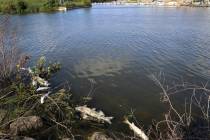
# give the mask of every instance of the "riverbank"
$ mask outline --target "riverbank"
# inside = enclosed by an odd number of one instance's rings
[[[82,102],[78,103],[72,96],[68,83],[61,85],[64,87],[52,87],[49,81],[53,74],[60,70],[60,63],[55,63],[47,65],[45,57],[41,57],[33,67],[24,67],[29,59],[29,56],[23,56],[14,68],[15,72],[10,78],[13,79],[8,83],[6,87],[0,87],[1,92],[0,95],[0,139],[4,139],[9,140],[13,139],[36,140],[49,139],[64,140],[68,140],[72,139],[77,140],[81,139],[88,140],[117,140],[121,139],[132,140],[132,139],[139,140],[154,140],[158,139],[162,140],[175,139],[181,139],[179,140],[190,139],[194,137],[201,139],[209,139],[209,116],[208,112],[209,108],[204,105],[201,101],[206,101],[206,98],[210,96],[209,90],[205,87],[194,86],[190,85],[181,85],[179,91],[176,86],[168,89],[162,84],[162,75],[151,75],[151,79],[163,90],[161,100],[170,110],[164,114],[165,116],[164,120],[160,121],[153,121],[148,130],[141,127],[135,116],[133,111],[132,111],[119,120],[123,126],[125,130],[133,132],[134,136],[125,131],[123,132],[118,132],[111,130],[108,126],[112,124],[113,116],[105,116],[104,112],[87,106],[88,101],[91,100],[91,96],[83,97]],[[191,100],[186,105],[185,112],[179,111],[174,108],[171,96],[189,88],[193,88],[194,92],[191,96]],[[198,113],[195,107],[198,107],[204,114],[200,113],[200,118],[196,114]],[[195,95],[196,90],[202,91],[209,95],[205,96],[202,92]],[[203,97],[205,98],[197,103],[197,96]],[[4,81],[4,73],[1,73],[0,77],[1,81]],[[207,103],[209,104],[210,100],[208,99]],[[172,95],[168,94],[171,92]],[[189,108],[189,113],[187,109]]]
[[[0,0],[0,13],[7,14],[21,14],[30,13],[47,12],[58,11],[59,9],[59,7],[66,7],[64,8],[69,9],[82,8],[91,7],[91,1],[89,0],[81,0],[77,1],[75,0],[71,1],[67,1],[60,3],[55,1],[41,0],[4,0]]]

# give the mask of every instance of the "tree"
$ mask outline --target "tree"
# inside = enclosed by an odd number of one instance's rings
[[[23,1],[18,1],[16,7],[18,13],[23,13],[27,8],[27,3]]]

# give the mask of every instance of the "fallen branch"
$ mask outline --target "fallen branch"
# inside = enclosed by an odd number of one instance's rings
[[[14,92],[12,91],[0,97],[0,100],[5,98],[6,97],[10,94]]]

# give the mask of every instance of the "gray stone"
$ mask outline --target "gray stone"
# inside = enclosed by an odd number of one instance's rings
[[[17,135],[21,133],[26,133],[31,131],[32,130],[37,130],[43,126],[43,123],[40,117],[36,116],[30,116],[28,117],[22,117],[17,119],[17,120],[10,124],[10,133],[14,135]]]
[[[0,109],[0,121],[2,121],[5,116],[7,112],[4,110]]]
[[[36,140],[34,138],[26,137],[25,137],[21,140]]]
[[[90,140],[114,140],[111,138],[105,134],[101,132],[94,132],[89,139]]]
[[[64,138],[61,140],[72,140],[69,138]]]

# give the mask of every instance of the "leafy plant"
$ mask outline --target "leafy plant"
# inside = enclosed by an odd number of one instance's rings
[[[61,64],[57,62],[53,63],[48,63],[50,64],[46,65],[46,58],[43,56],[39,58],[35,67],[32,67],[32,73],[33,71],[34,75],[39,76],[43,78],[47,79],[51,77],[51,75],[55,73],[61,69]]]

